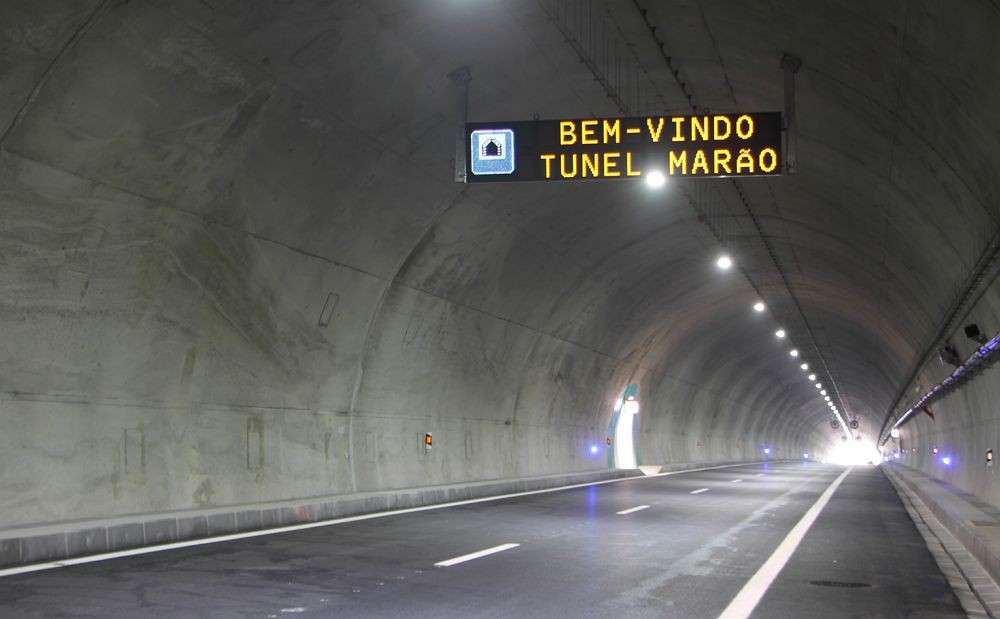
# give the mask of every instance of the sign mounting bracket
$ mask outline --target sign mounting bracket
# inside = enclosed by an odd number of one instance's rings
[[[786,144],[785,151],[785,171],[790,174],[797,173],[797,131],[795,85],[795,75],[802,66],[802,60],[796,56],[786,53],[781,57],[780,65],[784,74],[784,105],[785,109],[784,120],[784,127]]]
[[[465,128],[468,121],[469,99],[469,84],[472,79],[471,72],[467,66],[462,66],[450,73],[448,77],[457,88],[456,104],[457,110],[457,116],[455,134],[455,183],[463,183],[467,182],[467,166],[465,150],[466,139],[465,134]]]

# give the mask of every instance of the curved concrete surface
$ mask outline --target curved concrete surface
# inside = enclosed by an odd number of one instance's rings
[[[866,443],[876,441],[886,420],[949,373],[931,353],[944,335],[966,356],[976,347],[959,333],[972,320],[991,337],[1000,329],[1000,292],[992,273],[969,285],[1000,223],[1000,69],[994,49],[1000,11],[993,2],[739,3],[511,1],[243,2],[232,0],[16,0],[0,6],[0,291],[0,417],[0,498],[6,527],[607,469],[606,440],[616,401],[630,383],[640,386],[639,465],[737,462],[829,452],[842,441],[818,392],[796,365],[805,359]],[[454,71],[468,67],[470,120],[553,118],[665,112],[781,110],[780,57],[797,54],[798,174],[766,179],[677,181],[658,193],[639,183],[462,185],[453,181],[459,94]],[[910,463],[1000,505],[1000,496],[979,456],[995,439],[996,370],[903,429],[914,447]],[[934,441],[966,456],[947,474],[926,453]],[[594,79],[605,67],[608,40],[627,79]],[[725,250],[738,267],[721,273],[713,262]]]

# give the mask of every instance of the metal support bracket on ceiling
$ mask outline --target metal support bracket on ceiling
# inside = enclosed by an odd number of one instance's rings
[[[472,77],[468,67],[463,66],[451,72],[448,77],[457,88],[457,113],[455,145],[455,183],[465,183],[467,179],[465,148],[465,125],[468,120],[469,98],[469,87]]]
[[[784,109],[785,153],[785,172],[791,174],[797,173],[797,132],[795,86],[795,75],[802,66],[801,58],[785,53],[781,59],[780,64],[784,74]]]

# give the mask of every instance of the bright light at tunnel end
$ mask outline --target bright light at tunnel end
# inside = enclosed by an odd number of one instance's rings
[[[831,463],[843,466],[855,466],[869,464],[878,465],[883,460],[882,456],[873,444],[868,444],[864,441],[842,441],[838,439],[830,452],[828,452],[827,461]]]

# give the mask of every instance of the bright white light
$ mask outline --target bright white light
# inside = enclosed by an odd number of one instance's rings
[[[722,255],[717,259],[716,264],[719,269],[724,270],[728,270],[732,265],[732,259],[726,255]]]
[[[892,428],[890,432],[891,437],[894,438],[898,438],[900,435],[900,431],[896,428]]]
[[[804,371],[808,370],[809,369],[809,365],[806,363],[804,363],[800,365],[800,368]]]
[[[785,337],[786,333],[784,329],[779,329],[775,332],[775,336],[780,339]]]
[[[660,170],[653,170],[646,174],[646,182],[649,187],[654,189],[663,187],[666,182],[666,177]]]
[[[593,454],[595,454],[597,453],[599,449],[596,445],[592,445],[590,448],[590,452]]]
[[[820,394],[825,396],[826,394],[827,396],[827,391],[824,389],[820,391]]]
[[[807,378],[811,381],[815,381],[816,379],[816,375],[814,374],[810,374]]]
[[[620,411],[623,405],[624,401],[623,399],[619,398],[616,402],[614,407],[614,411],[616,412]]]
[[[764,450],[764,454],[770,454],[770,448],[765,448]]]
[[[637,467],[633,435],[633,430],[635,417],[639,410],[639,403],[631,397],[623,403],[615,433],[615,463],[618,468],[633,469]]]
[[[799,352],[797,349],[793,349],[789,351],[789,354],[793,357],[797,357],[799,356]]]
[[[804,453],[803,456],[804,459],[809,459],[809,455],[808,453]]]
[[[757,312],[762,312],[764,311],[766,307],[764,303],[762,301],[758,301],[758,302],[754,304],[753,309]]]
[[[822,383],[817,382],[815,385],[816,388],[818,389],[822,389]]]
[[[943,465],[950,465],[951,463],[951,459],[949,456],[945,456],[941,458]]]
[[[833,463],[845,466],[860,465],[869,463],[876,464],[882,460],[880,453],[870,444],[866,445],[863,441],[849,441],[843,442],[838,440],[828,460]]]
[[[830,396],[825,396],[825,400],[828,402],[832,401],[831,400]]]

